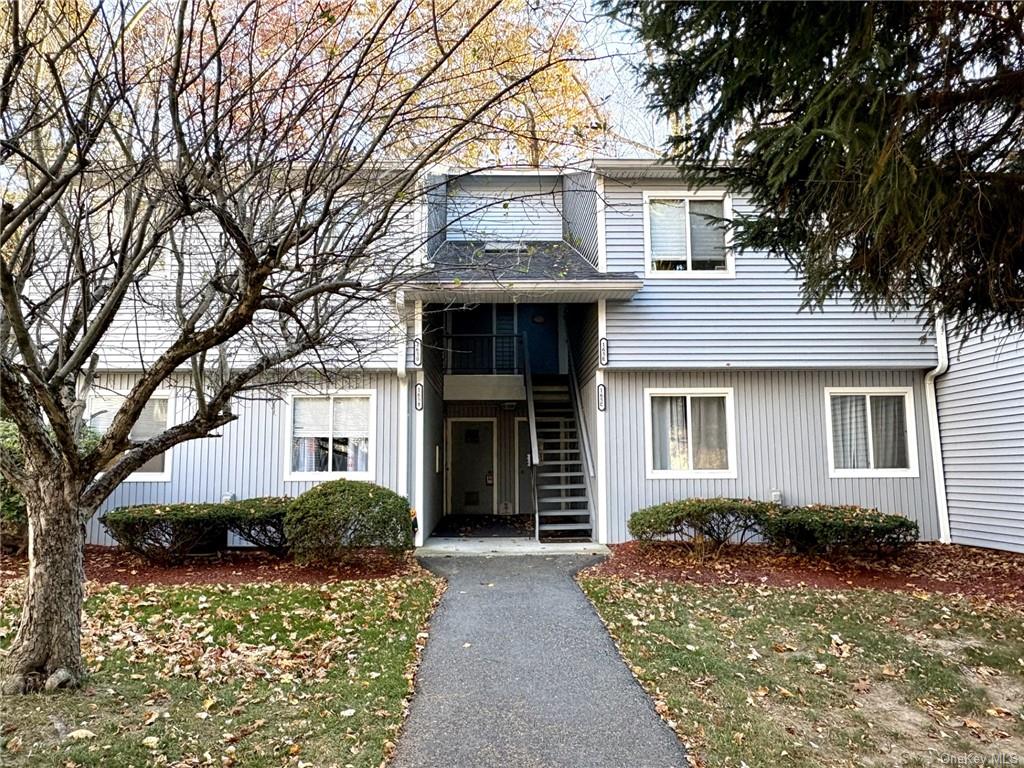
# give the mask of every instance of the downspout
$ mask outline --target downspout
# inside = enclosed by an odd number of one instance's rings
[[[940,541],[947,544],[951,542],[949,513],[947,499],[935,381],[940,376],[946,373],[949,367],[948,346],[944,321],[940,318],[935,321],[935,332],[938,362],[935,368],[927,372],[925,378],[925,397],[931,448],[931,454],[937,506],[938,510]]]

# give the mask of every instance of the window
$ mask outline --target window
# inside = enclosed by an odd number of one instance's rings
[[[697,196],[686,196],[666,193],[662,195],[645,195],[646,225],[647,274],[655,275],[720,277],[731,272],[731,264],[724,230],[720,220],[731,217],[730,200],[722,197],[712,198]]]
[[[371,435],[373,422],[373,395],[370,391],[326,396],[294,396],[290,402],[290,438],[286,479],[301,479],[325,475],[354,476],[372,479]]]
[[[130,433],[130,439],[134,442],[142,442],[160,434],[169,427],[170,401],[169,396],[152,396],[145,405]],[[104,394],[90,397],[88,410],[90,415],[88,421],[91,427],[102,433],[106,432],[125,399],[124,395]],[[169,454],[165,452],[151,458],[128,477],[125,481],[170,481],[170,467]]]
[[[717,390],[709,389],[675,390],[651,389],[645,391],[647,402],[646,412],[647,472],[648,478],[669,477],[736,477],[734,447],[732,389]]]
[[[899,476],[916,476],[916,440],[914,428],[912,396],[910,388],[886,389],[842,389],[828,388],[826,394],[830,472],[832,477]]]

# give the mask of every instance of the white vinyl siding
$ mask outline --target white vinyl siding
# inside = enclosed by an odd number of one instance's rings
[[[289,422],[285,480],[297,480],[330,478],[373,479],[372,457],[375,449],[373,432],[374,408],[372,390],[328,395],[293,395],[289,398],[288,415]]]
[[[736,477],[732,390],[672,390],[650,389],[645,391],[645,430],[647,478]]]
[[[130,441],[135,442],[143,442],[157,436],[167,429],[170,423],[171,397],[163,395],[155,395],[147,401],[130,433]],[[88,406],[88,425],[102,434],[106,432],[124,401],[125,395],[107,393],[90,396]],[[148,459],[142,466],[126,478],[125,482],[145,482],[150,481],[165,482],[170,480],[170,457],[168,451]]]
[[[917,476],[915,445],[912,394],[910,389],[826,389],[829,462],[831,477]]]
[[[692,277],[712,276],[719,277],[733,275],[726,234],[720,220],[731,217],[730,199],[720,196],[714,197],[685,195],[681,193],[644,193],[645,223],[645,246],[646,272],[648,276]]]

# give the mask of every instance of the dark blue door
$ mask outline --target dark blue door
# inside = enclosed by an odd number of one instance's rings
[[[518,333],[527,335],[531,367],[533,374],[554,374],[559,372],[558,339],[558,320],[557,305],[543,304],[520,304],[517,311]]]

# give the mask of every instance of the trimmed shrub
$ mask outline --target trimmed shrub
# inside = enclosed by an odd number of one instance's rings
[[[181,563],[188,554],[203,554],[219,551],[225,547],[227,531],[234,514],[228,505],[216,504],[172,504],[168,505],[143,505],[114,509],[102,516],[101,520],[120,545],[154,563],[165,564]]]
[[[898,552],[917,540],[919,531],[917,522],[900,515],[884,514],[875,509],[853,506],[810,505],[802,507],[791,507],[775,510],[765,518],[764,531],[769,541],[781,547],[808,554],[823,554],[835,552],[864,555],[892,554]]]
[[[228,513],[228,529],[249,543],[278,557],[284,557],[288,551],[284,522],[289,506],[293,499],[289,497],[259,497],[228,502],[221,504]]]
[[[742,543],[760,533],[763,521],[768,514],[776,509],[776,504],[748,499],[712,498],[708,499],[687,499],[669,502],[639,510],[633,513],[628,522],[629,533],[636,539],[647,541],[667,538],[694,544],[702,539],[714,545],[718,549],[728,543]]]
[[[334,480],[317,485],[292,501],[285,518],[285,533],[290,549],[296,560],[308,563],[324,563],[344,559],[350,549],[362,547],[381,547],[398,550],[410,548],[413,542],[408,500],[388,489],[368,482],[347,480]]]

